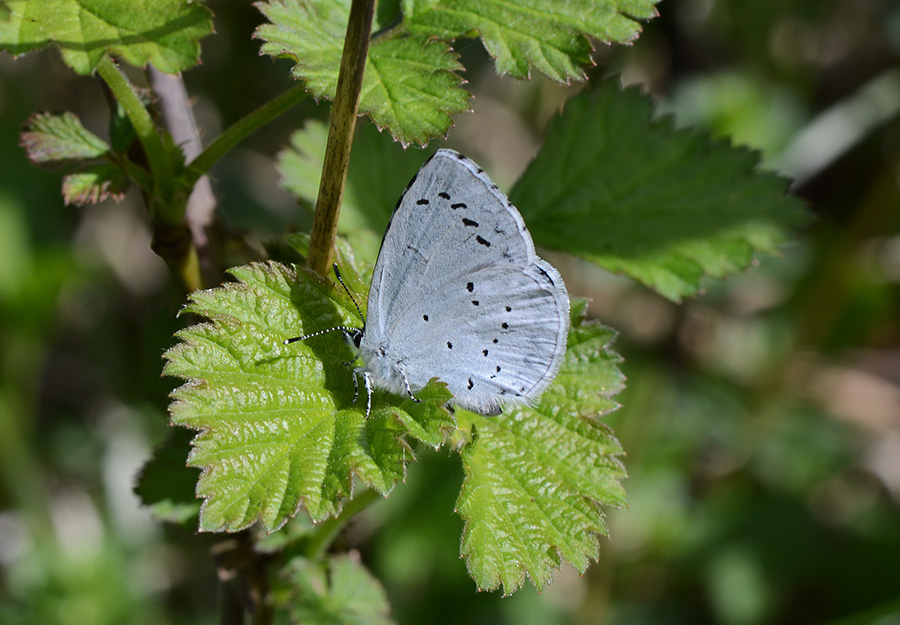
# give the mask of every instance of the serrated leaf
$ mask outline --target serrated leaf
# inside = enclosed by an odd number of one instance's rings
[[[641,28],[636,20],[656,17],[655,0],[528,0],[513,2],[505,0],[405,0],[404,5],[404,24],[411,33],[450,40],[467,36],[474,31],[481,37],[499,72],[519,78],[530,77],[532,67],[560,83],[584,79],[583,66],[592,65],[591,53],[594,49],[588,37],[609,43],[627,43],[637,38]]]
[[[539,590],[549,582],[551,575],[565,560],[581,572],[599,555],[598,536],[608,533],[601,507],[623,505],[626,499],[620,481],[626,474],[618,456],[624,452],[609,428],[598,420],[601,415],[617,406],[611,397],[621,389],[624,379],[616,366],[620,359],[608,346],[615,333],[602,326],[582,321],[583,303],[572,303],[575,317],[569,337],[569,347],[558,377],[534,406],[508,410],[495,419],[458,411],[460,426],[471,425],[475,440],[461,451],[466,478],[455,508],[466,522],[460,550],[479,589],[492,590],[502,585],[506,595],[521,587],[527,575]]]
[[[127,2],[112,2],[104,0],[9,0],[5,3],[10,12],[8,19],[0,22],[0,48],[16,56],[54,44],[59,48],[65,63],[80,74],[89,74],[106,52],[122,58],[133,65],[142,67],[149,63],[161,71],[175,74],[199,63],[199,39],[212,32],[211,13],[199,3],[189,0],[143,0]]]
[[[290,597],[284,603],[289,613],[291,622],[306,625],[388,625],[393,622],[390,618],[390,608],[384,591],[380,584],[355,558],[345,555],[331,556],[325,564],[316,563],[304,558],[295,558],[284,567],[283,574],[290,588]]]
[[[357,256],[366,263],[374,265],[384,231],[401,192],[428,155],[416,150],[404,150],[386,134],[378,132],[371,124],[359,124],[356,135],[341,207],[339,232],[346,237]],[[292,134],[290,147],[281,151],[278,156],[278,167],[283,187],[298,197],[311,214],[316,202],[328,130],[324,123],[310,120],[304,128]]]
[[[563,113],[551,124],[544,147],[510,193],[539,245],[564,250],[592,261],[609,270],[624,273],[673,300],[698,293],[704,275],[719,278],[750,266],[755,253],[775,253],[788,236],[788,230],[804,222],[808,216],[800,201],[786,196],[787,181],[775,174],[758,171],[759,155],[691,130],[675,130],[671,119],[654,120],[651,101],[636,89],[621,90],[610,81],[593,93],[583,93],[569,100]]]
[[[463,80],[453,72],[463,69],[448,44],[425,36],[399,36],[390,38],[377,38],[370,44],[359,105],[359,112],[368,114],[379,128],[388,128],[395,138],[403,144],[424,144],[430,139],[445,133],[451,124],[450,114],[469,110],[468,95],[460,86]],[[317,98],[334,99],[349,14],[350,0],[325,0],[318,2],[298,0],[271,0],[255,4],[271,23],[258,27],[256,36],[265,41],[260,52],[276,57],[291,56],[297,62],[292,72],[295,77],[305,81],[307,89]]]
[[[108,152],[109,148],[105,142],[85,128],[77,116],[70,112],[64,112],[59,115],[41,112],[32,115],[25,124],[20,136],[20,143],[32,163],[49,167],[54,167],[81,161],[99,158]]]
[[[203,469],[196,493],[203,498],[200,526],[204,531],[239,530],[258,520],[268,532],[281,526],[302,507],[317,521],[338,513],[344,499],[351,496],[353,476],[380,493],[387,494],[402,476],[412,455],[404,439],[407,419],[423,420],[425,433],[441,428],[436,422],[450,418],[442,407],[450,395],[431,388],[423,397],[422,415],[397,418],[404,408],[391,405],[401,401],[377,393],[370,417],[365,418],[365,397],[353,404],[353,374],[345,364],[354,358],[339,331],[285,346],[283,340],[305,333],[360,323],[354,306],[334,285],[301,268],[295,272],[275,263],[247,265],[230,270],[237,281],[216,289],[193,293],[185,310],[211,320],[178,332],[179,343],[166,352],[165,374],[184,378],[188,382],[174,391],[170,408],[172,423],[201,431],[194,440],[189,464]]]
[[[65,175],[62,184],[62,194],[66,204],[82,206],[90,204],[96,204],[108,198],[120,201],[130,185],[130,181],[121,168],[108,164],[98,164],[85,167],[80,171]]]
[[[181,524],[186,523],[197,517],[200,505],[194,493],[198,472],[186,466],[192,434],[183,428],[175,428],[164,443],[154,450],[152,457],[147,461],[138,476],[135,484],[134,491],[144,505],[150,507],[155,517],[161,520]]]

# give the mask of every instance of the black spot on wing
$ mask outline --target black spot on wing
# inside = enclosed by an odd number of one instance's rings
[[[429,200],[425,199],[426,198],[422,198],[418,200],[417,200],[416,204],[419,205],[427,205],[430,203]]]
[[[485,239],[479,235],[476,236],[476,241],[480,244],[486,247],[490,247],[491,246],[491,242]]]
[[[461,208],[466,210],[467,206],[465,203],[453,203],[455,204],[451,204],[451,209],[456,210]]]
[[[474,227],[478,227],[479,223],[473,220],[467,218],[463,218],[462,221],[465,226]]]
[[[468,282],[466,286],[467,291],[471,292],[469,293],[473,292],[474,288],[474,283],[472,282]]]
[[[479,306],[480,302],[477,300],[472,300],[471,304],[472,303],[475,306]]]
[[[450,195],[448,193],[441,191],[443,192],[438,193],[439,197],[448,200],[450,199]]]
[[[470,378],[468,378],[468,390],[472,390],[474,386],[474,383],[472,379]]]
[[[448,349],[452,349],[453,347],[452,343],[449,341],[448,340],[447,345]]]

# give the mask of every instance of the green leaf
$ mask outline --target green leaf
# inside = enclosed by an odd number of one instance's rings
[[[109,198],[120,202],[131,183],[121,168],[110,164],[98,164],[86,167],[81,171],[64,176],[62,186],[62,192],[64,200],[67,204],[79,205],[96,204]]]
[[[538,245],[574,253],[614,272],[622,272],[673,300],[698,293],[704,275],[720,278],[749,266],[758,252],[774,254],[789,235],[788,230],[803,223],[808,215],[800,202],[785,195],[788,181],[776,175],[758,171],[759,154],[710,139],[708,135],[689,130],[675,130],[670,118],[654,121],[651,101],[636,89],[621,90],[609,81],[596,92],[580,94],[568,101],[565,111],[551,124],[545,145],[510,194],[510,199],[518,206]]]
[[[197,517],[201,505],[194,494],[198,473],[186,466],[192,434],[183,428],[174,428],[163,444],[156,449],[137,477],[134,491],[143,504],[150,507],[155,517],[161,520],[182,524],[189,522]]]
[[[347,555],[331,556],[326,563],[319,564],[304,558],[295,558],[286,565],[283,572],[290,590],[290,596],[284,603],[289,612],[291,622],[306,625],[388,625],[393,622],[390,618],[390,608],[384,590],[376,579],[353,557]]]
[[[357,129],[341,209],[339,232],[346,237],[355,253],[362,261],[373,265],[380,247],[382,235],[403,189],[429,154],[416,150],[404,150],[386,134],[378,132],[372,124],[360,124]],[[328,129],[324,123],[310,120],[304,128],[291,135],[291,146],[278,154],[278,166],[283,186],[300,199],[303,206],[312,214],[317,197]]]
[[[10,12],[8,19],[0,22],[0,48],[16,56],[54,44],[59,47],[65,63],[80,74],[89,74],[106,53],[120,57],[135,66],[144,66],[149,62],[162,72],[177,73],[198,64],[200,51],[198,40],[212,32],[211,13],[199,3],[188,0],[143,0],[127,2],[111,2],[107,0],[10,0],[5,3]]]
[[[532,67],[560,83],[584,79],[583,66],[593,65],[591,54],[593,47],[589,38],[609,43],[627,43],[636,39],[641,27],[635,20],[656,17],[655,0],[529,0],[510,2],[506,0],[406,0],[403,4],[404,24],[412,34],[451,40],[477,33],[494,60],[498,71],[519,78],[530,77]]]
[[[49,167],[54,167],[85,160],[100,158],[108,152],[109,147],[103,140],[84,128],[77,116],[68,111],[58,115],[41,112],[33,114],[26,122],[20,136],[20,143],[24,148],[29,159],[33,163]]]
[[[450,114],[469,110],[468,95],[460,86],[462,79],[453,72],[462,69],[448,44],[426,36],[401,36],[390,38],[377,38],[370,45],[360,99],[359,112],[368,114],[379,128],[389,128],[394,137],[403,144],[424,144],[431,138],[445,133],[451,124]],[[297,61],[292,73],[296,78],[304,80],[307,88],[315,97],[333,99],[336,89],[344,38],[349,17],[350,0],[324,0],[316,3],[297,0],[270,0],[256,5],[271,23],[260,26],[255,33],[257,37],[264,40],[261,51],[274,57],[289,56]]]
[[[442,407],[450,396],[434,383],[421,393],[421,405],[376,393],[370,418],[365,418],[365,394],[354,404],[353,373],[345,364],[354,357],[339,331],[284,346],[284,340],[304,333],[361,324],[354,306],[340,288],[301,268],[295,272],[275,263],[247,265],[230,270],[237,281],[215,289],[193,293],[185,310],[211,320],[178,332],[179,343],[167,351],[165,373],[188,381],[174,392],[170,408],[172,423],[199,430],[188,463],[203,469],[196,493],[204,499],[199,527],[206,531],[243,529],[258,520],[268,532],[281,526],[302,507],[316,522],[336,514],[352,492],[353,478],[385,495],[403,475],[412,454],[404,439],[410,419],[410,433],[428,443],[453,420]]]
[[[620,481],[626,474],[618,456],[623,453],[620,444],[598,417],[617,406],[611,397],[622,388],[624,380],[616,365],[621,359],[608,347],[615,334],[610,329],[583,320],[584,302],[573,302],[573,324],[569,337],[569,346],[559,376],[534,406],[508,410],[495,419],[457,410],[460,427],[470,426],[475,440],[461,451],[466,478],[455,509],[466,520],[460,550],[479,589],[492,590],[502,585],[506,595],[521,587],[527,575],[539,590],[549,582],[552,572],[566,560],[582,573],[599,554],[598,536],[608,533],[601,507],[623,505],[626,499]]]

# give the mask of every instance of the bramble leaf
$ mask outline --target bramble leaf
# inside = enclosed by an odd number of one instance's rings
[[[411,33],[449,40],[469,36],[474,31],[481,37],[499,72],[519,78],[529,78],[532,68],[559,82],[584,79],[583,66],[593,65],[590,54],[594,50],[589,38],[609,43],[627,43],[636,39],[641,29],[636,20],[656,17],[655,0],[578,0],[563,2],[556,0],[530,0],[514,2],[498,0],[408,0],[403,3],[404,23]]]
[[[81,161],[100,158],[109,151],[109,146],[101,139],[86,129],[76,115],[70,112],[64,112],[58,115],[43,112],[33,114],[26,122],[20,135],[20,143],[25,150],[30,162],[47,167],[54,167]]]
[[[529,77],[533,68],[560,82],[584,79],[583,66],[593,65],[591,37],[606,42],[626,43],[634,40],[641,29],[635,20],[655,17],[655,0],[534,0],[512,3],[501,0],[404,0],[395,16],[383,15],[370,44],[360,103],[360,112],[369,114],[378,127],[387,128],[402,144],[423,144],[433,137],[444,135],[451,125],[451,114],[469,110],[468,95],[457,72],[463,69],[449,45],[458,38],[480,35],[500,71],[521,78]],[[315,3],[298,0],[270,0],[256,4],[271,23],[260,26],[255,35],[265,41],[261,52],[274,56],[289,56],[297,60],[292,75],[307,82],[307,89],[317,97],[334,98],[350,4],[350,0],[325,0]]]
[[[461,453],[466,477],[455,509],[466,520],[460,550],[479,589],[492,590],[502,585],[506,595],[521,587],[527,575],[539,590],[549,582],[552,571],[566,561],[582,572],[599,554],[598,536],[608,533],[601,507],[623,505],[626,499],[620,481],[626,474],[619,458],[623,451],[610,429],[598,419],[618,405],[611,398],[623,388],[624,378],[616,366],[620,359],[609,347],[615,333],[599,324],[583,322],[584,302],[573,302],[573,319],[567,352],[558,377],[533,407],[506,409],[500,417],[490,418],[463,411],[456,411],[460,428],[470,427],[475,439]]]
[[[171,422],[200,431],[194,440],[188,465],[203,468],[196,493],[205,500],[201,508],[200,529],[206,531],[236,531],[259,521],[267,531],[280,527],[302,507],[315,522],[340,512],[343,500],[351,496],[353,478],[385,495],[404,474],[406,464],[413,456],[403,436],[408,433],[432,445],[436,435],[454,422],[442,406],[451,395],[433,383],[420,393],[421,404],[376,393],[370,417],[365,416],[365,395],[353,404],[353,373],[345,364],[354,357],[339,331],[284,346],[284,340],[304,333],[361,323],[351,302],[334,285],[301,268],[295,272],[275,263],[247,265],[230,270],[237,281],[212,290],[194,292],[185,310],[211,320],[178,332],[179,343],[166,352],[165,374],[188,380],[172,393]]]
[[[120,57],[133,65],[143,67],[149,62],[162,72],[177,73],[198,64],[200,49],[198,40],[212,32],[211,12],[199,3],[188,0],[141,0],[137,2],[111,2],[104,0],[8,0],[5,4],[9,11],[7,19],[0,21],[0,48],[16,56],[54,44],[60,49],[64,62],[80,74],[89,74],[106,53]]]
[[[357,257],[373,266],[380,247],[382,235],[403,189],[428,156],[419,150],[404,150],[386,134],[378,132],[371,124],[358,124],[341,207],[339,232],[347,238]],[[291,146],[278,154],[278,164],[282,185],[301,200],[302,204],[312,213],[317,197],[328,129],[324,123],[313,120],[291,135]]]
[[[110,164],[98,164],[86,166],[80,171],[65,175],[62,184],[62,192],[65,203],[80,206],[99,203],[108,198],[120,201],[130,185],[130,181],[121,168]]]
[[[510,193],[538,244],[581,256],[609,270],[624,273],[673,300],[698,293],[704,275],[719,278],[750,266],[755,253],[777,254],[779,245],[786,241],[790,229],[803,223],[808,215],[799,200],[786,196],[787,181],[775,174],[758,171],[759,155],[691,130],[675,130],[670,119],[654,121],[651,101],[633,88],[621,90],[610,81],[593,93],[583,93],[569,100],[564,111],[551,125],[543,148]]]
[[[384,590],[376,579],[355,558],[345,555],[336,555],[329,558],[326,563],[320,564],[304,558],[294,558],[284,567],[283,574],[288,583],[289,596],[284,603],[289,612],[291,622],[306,625],[391,625],[390,608]]]
[[[450,114],[469,110],[468,95],[460,86],[462,79],[452,72],[463,69],[448,44],[425,36],[406,36],[390,38],[377,38],[370,45],[359,105],[359,113],[368,113],[379,128],[387,127],[399,142],[423,144],[433,137],[445,133],[451,123]],[[270,21],[257,29],[256,36],[265,41],[261,48],[262,53],[277,57],[287,55],[293,57],[297,63],[292,72],[295,77],[306,81],[307,89],[316,97],[334,98],[351,2],[344,0],[332,0],[313,3],[296,0],[270,0],[256,5]]]

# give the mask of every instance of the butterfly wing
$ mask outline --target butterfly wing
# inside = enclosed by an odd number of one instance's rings
[[[554,268],[536,256],[530,236],[519,213],[476,164],[451,150],[439,150],[418,172],[399,201],[386,232],[376,265],[369,297],[366,331],[361,346],[376,384],[394,391],[404,377],[414,391],[435,376],[448,384],[457,404],[482,412],[491,412],[503,401],[525,401],[535,398],[555,376],[565,350],[569,304],[563,281]]]

